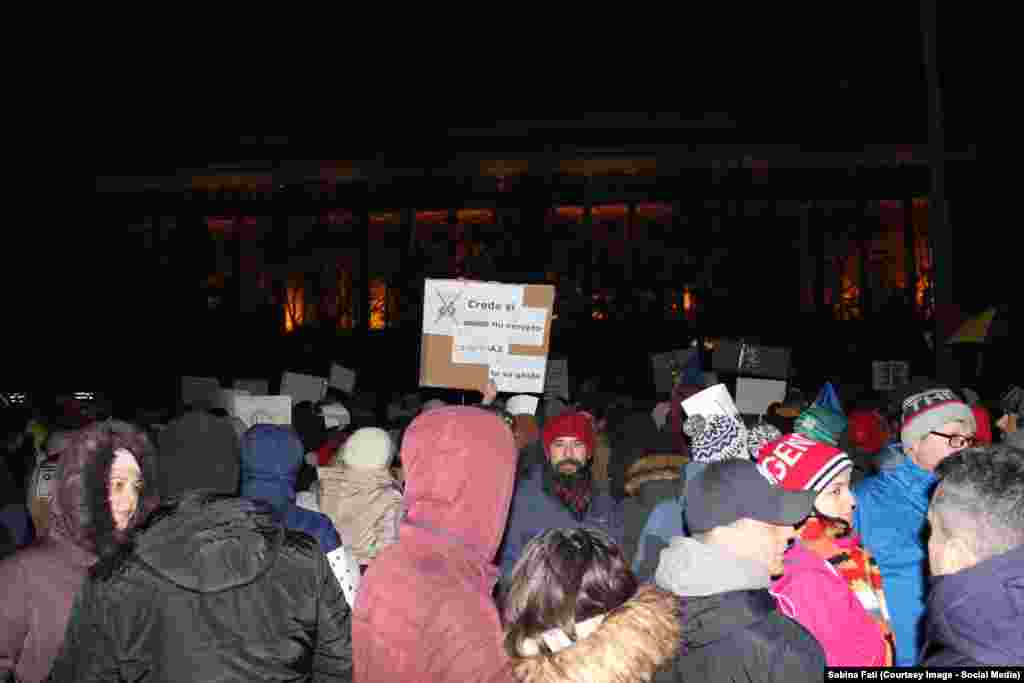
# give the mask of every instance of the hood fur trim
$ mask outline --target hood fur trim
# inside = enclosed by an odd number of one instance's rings
[[[678,598],[652,585],[645,585],[627,602],[607,615],[600,627],[590,636],[555,654],[514,658],[513,670],[516,678],[524,683],[563,683],[567,681],[585,681],[589,683],[626,683],[638,681],[650,681],[658,670],[675,656],[680,646],[682,632]]]

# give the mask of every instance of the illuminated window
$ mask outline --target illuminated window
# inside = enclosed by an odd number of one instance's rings
[[[664,317],[668,320],[682,320],[684,319],[692,321],[696,319],[697,303],[696,294],[689,285],[681,289],[666,290],[664,293],[664,300],[665,304]]]
[[[304,294],[302,286],[289,286],[286,290],[285,315],[285,332],[290,333],[301,327],[305,319]]]
[[[386,281],[377,279],[369,282],[369,303],[370,307],[369,328],[375,330],[385,329],[387,322],[387,294],[388,290]]]

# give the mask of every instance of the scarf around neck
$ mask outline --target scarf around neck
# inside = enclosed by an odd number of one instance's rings
[[[817,517],[809,517],[800,529],[800,539],[803,544],[831,565],[844,580],[878,627],[888,646],[887,661],[891,661],[894,650],[894,640],[879,567],[869,551],[864,548],[859,535],[843,521]]]

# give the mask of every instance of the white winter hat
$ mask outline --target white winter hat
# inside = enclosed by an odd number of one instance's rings
[[[382,429],[374,427],[366,427],[357,430],[345,441],[340,454],[342,463],[348,467],[362,469],[385,468],[389,466],[395,453],[390,435]]]

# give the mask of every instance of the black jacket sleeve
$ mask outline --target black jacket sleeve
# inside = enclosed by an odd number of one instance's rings
[[[318,683],[323,682],[351,682],[353,678],[351,611],[338,581],[331,568],[325,555],[318,553],[320,592],[317,614],[317,640],[313,663],[313,680]]]
[[[93,582],[87,580],[76,597],[71,611],[62,649],[52,667],[47,681],[51,683],[79,683],[118,682],[123,680],[117,663],[116,644],[102,627],[103,620],[98,611],[100,603],[96,596],[97,588]]]

